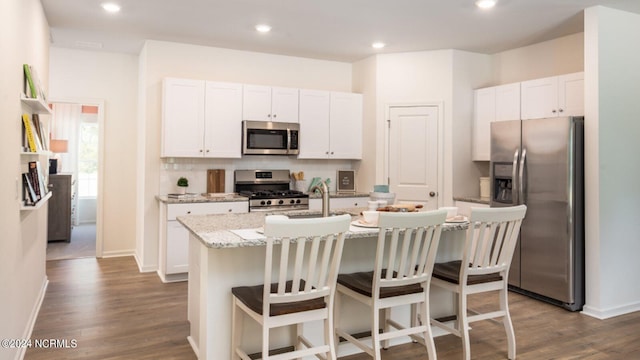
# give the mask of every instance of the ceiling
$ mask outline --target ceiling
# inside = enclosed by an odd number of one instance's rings
[[[491,54],[583,31],[583,9],[597,4],[621,10],[640,13],[640,0],[499,0],[495,9],[483,10],[476,7],[473,0],[164,0],[41,0],[50,27],[53,46],[138,54],[145,39],[159,40],[345,62],[353,62],[375,54],[444,49],[454,49]],[[118,14],[108,14],[99,5],[105,1],[117,2],[123,8]],[[274,29],[268,34],[257,33],[254,28],[257,23],[268,23]],[[375,40],[388,44],[385,48],[376,50],[370,46]]]

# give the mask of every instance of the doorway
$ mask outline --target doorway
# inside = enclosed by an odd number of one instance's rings
[[[443,171],[442,166],[442,104],[430,104],[407,106],[392,106],[388,107],[389,119],[388,134],[387,169],[390,191],[395,193],[397,202],[407,201],[422,204],[426,210],[434,210],[441,206],[442,180]]]
[[[50,167],[50,183],[63,177],[71,178],[71,190],[63,194],[71,198],[62,203],[68,208],[69,219],[65,208],[54,209],[50,204],[49,228],[59,227],[58,221],[70,226],[70,236],[62,241],[49,237],[47,249],[47,260],[71,259],[85,257],[102,257],[102,223],[101,219],[102,209],[103,109],[103,101],[90,100],[82,101],[55,100],[51,102],[52,114],[49,126],[51,149],[51,158],[55,160]],[[64,218],[55,215],[64,211]],[[60,144],[65,145],[61,147],[53,146]]]

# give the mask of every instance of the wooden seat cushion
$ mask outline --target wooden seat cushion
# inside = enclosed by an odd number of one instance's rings
[[[369,297],[372,297],[373,277],[373,271],[368,272],[360,272],[348,274],[339,274],[337,281],[340,284],[356,292]],[[384,287],[380,289],[380,298],[386,298],[423,292],[423,288],[418,284],[411,284],[411,285],[392,287]],[[386,270],[382,270],[382,277],[386,277]]]
[[[256,313],[263,314],[263,297],[264,285],[257,285],[255,286],[244,286],[232,288],[232,294],[239,300]],[[270,309],[270,316],[276,316],[318,309],[325,308],[326,304],[323,297],[310,300],[298,302],[271,304]],[[292,281],[286,282],[286,291],[290,292],[292,288]],[[278,284],[271,284],[271,293],[276,293]],[[304,290],[305,282],[303,279],[300,283],[300,290]]]
[[[436,263],[434,266],[433,277],[446,281],[457,284],[459,283],[459,279],[461,267],[461,261],[459,260],[443,263]],[[492,274],[478,275],[468,275],[467,284],[470,285],[498,281],[502,281],[502,276],[498,273],[490,273]]]

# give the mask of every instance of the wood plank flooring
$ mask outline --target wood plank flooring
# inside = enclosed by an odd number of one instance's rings
[[[121,258],[60,260],[47,262],[47,272],[50,283],[31,339],[75,339],[78,347],[57,349],[28,349],[25,359],[196,359],[186,339],[189,332],[187,317],[187,283],[162,284],[155,273],[140,274],[132,256]],[[578,313],[574,313],[510,292],[510,304],[517,340],[517,358],[525,360],[570,359],[640,359],[640,312],[630,314],[602,321]],[[493,321],[483,321],[472,324],[471,339],[471,358],[475,360],[506,359],[506,340],[501,324]],[[383,351],[383,360],[409,360],[426,359],[426,352],[419,344],[405,344]],[[435,338],[438,360],[460,360],[462,355],[460,339],[450,335]],[[492,297],[470,297],[470,307],[480,310],[489,309]],[[340,360],[370,360],[368,355],[361,354],[341,358]]]

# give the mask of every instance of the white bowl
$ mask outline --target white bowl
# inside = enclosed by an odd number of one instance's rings
[[[386,200],[388,205],[393,205],[395,202],[396,193],[390,193],[374,192],[370,192],[370,200],[375,201],[384,200],[385,202]]]
[[[371,224],[375,224],[378,222],[379,212],[377,211],[362,211],[363,218],[365,222]]]

